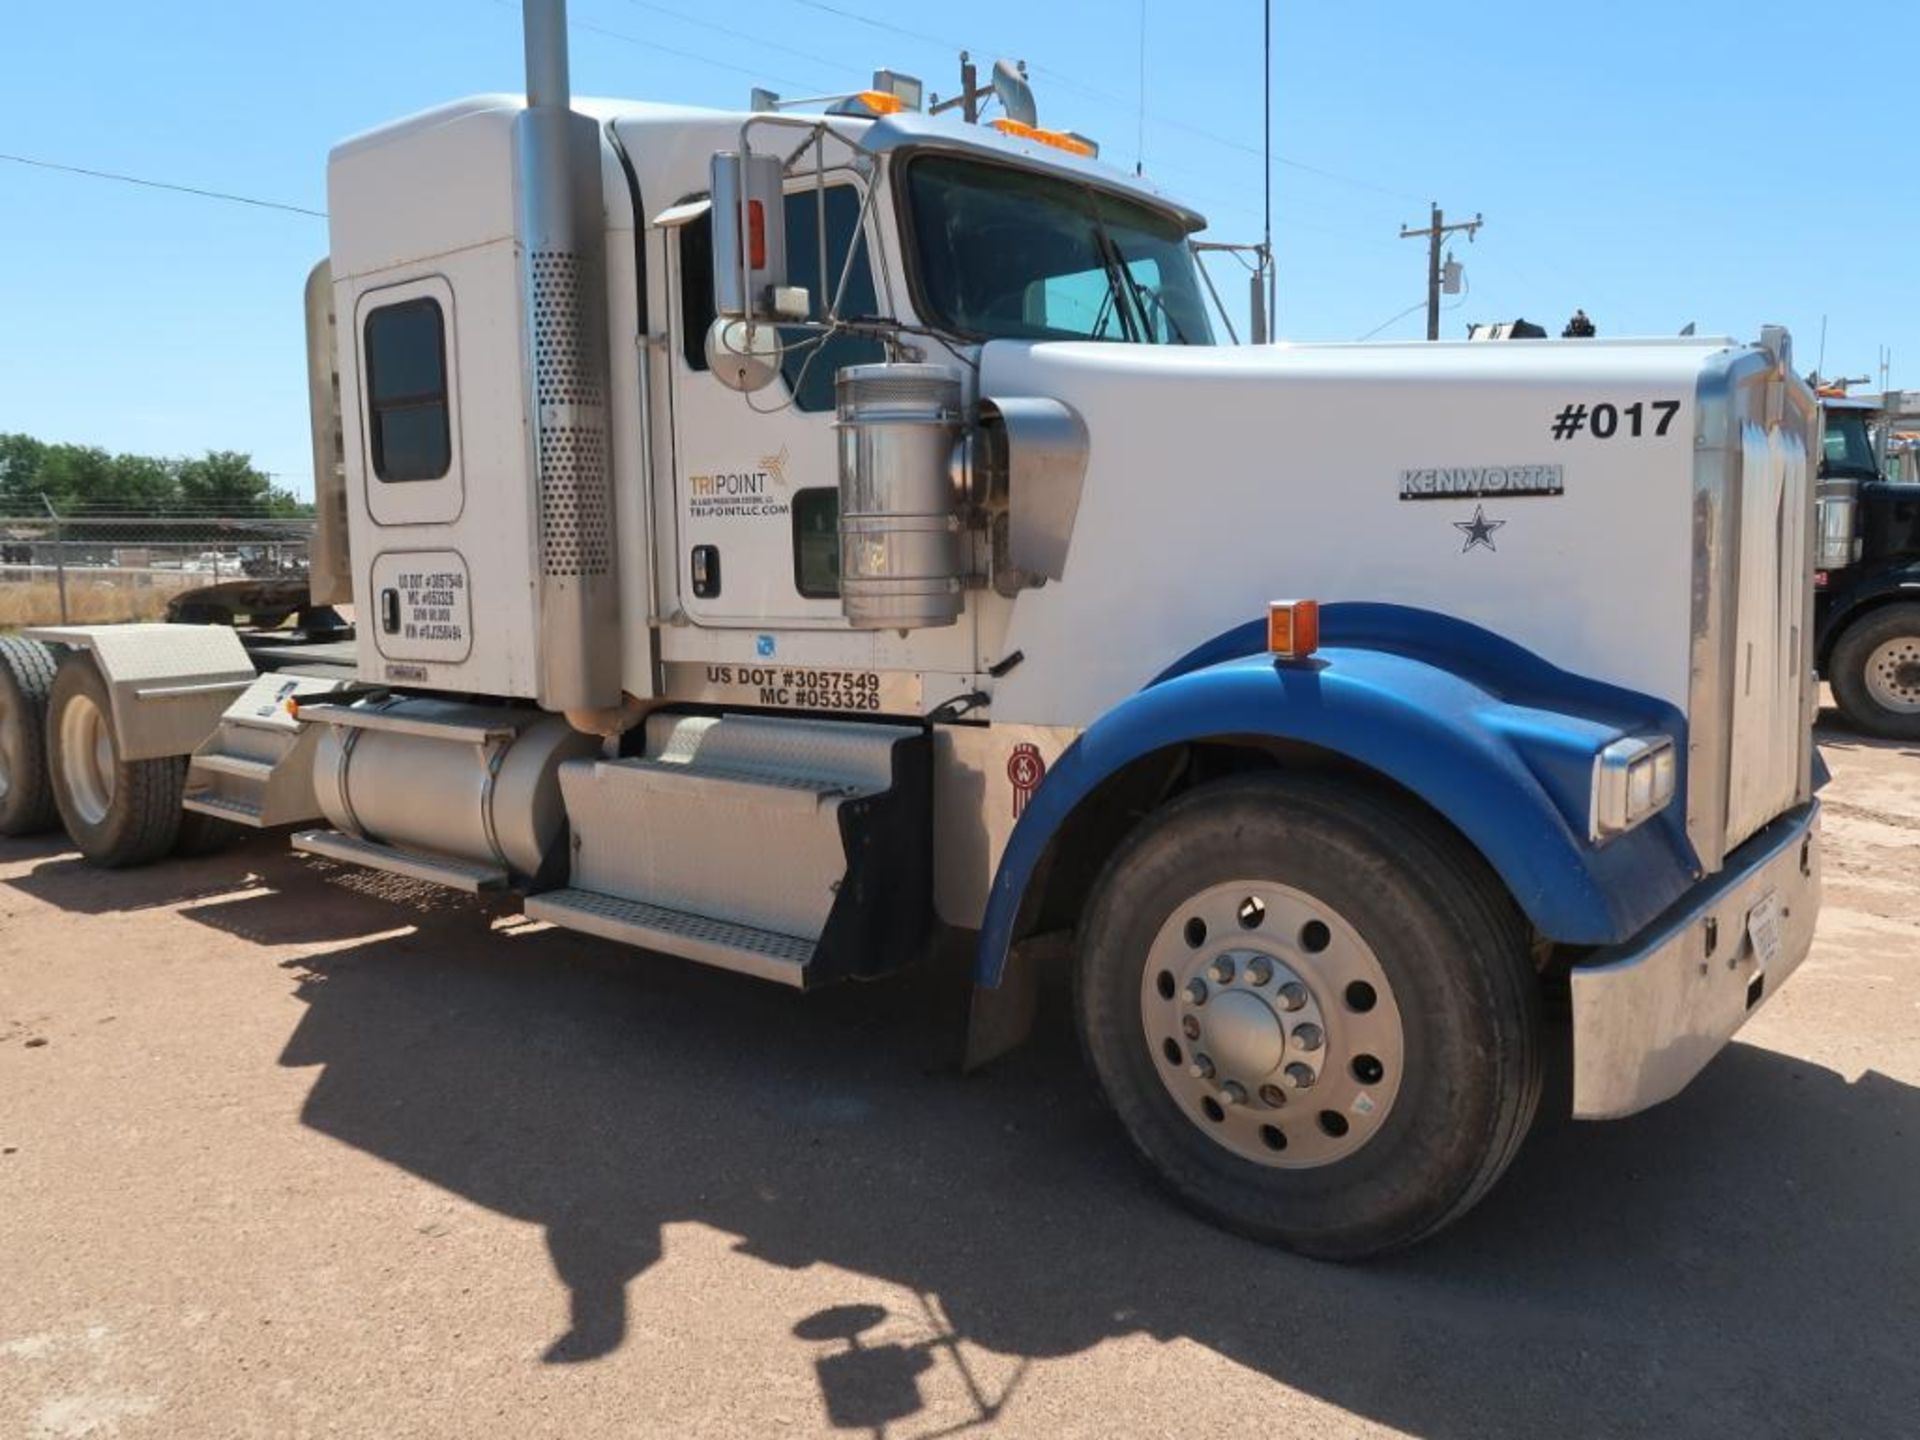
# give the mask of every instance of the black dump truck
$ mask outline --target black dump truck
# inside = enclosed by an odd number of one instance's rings
[[[1871,735],[1920,741],[1920,465],[1920,392],[1908,391],[1873,398],[1823,397],[1824,446],[1818,478],[1815,622],[1815,661],[1844,717]]]

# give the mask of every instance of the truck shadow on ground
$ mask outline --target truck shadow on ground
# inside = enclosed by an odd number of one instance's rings
[[[779,1266],[835,1265],[916,1292],[941,1325],[928,1344],[862,1344],[888,1316],[874,1304],[839,1304],[786,1322],[823,1351],[816,1372],[833,1423],[877,1432],[921,1411],[920,1376],[965,1345],[1011,1358],[1014,1381],[976,1386],[963,1425],[990,1426],[1026,1365],[1130,1334],[1192,1342],[1371,1420],[1424,1436],[1628,1433],[1887,1434],[1907,1432],[1920,1408],[1920,1091],[1872,1072],[1857,1081],[1769,1051],[1737,1044],[1676,1102],[1611,1126],[1543,1123],[1500,1188],[1465,1222],[1413,1252],[1359,1268],[1313,1264],[1224,1235],[1181,1211],[1146,1179],[1090,1087],[1056,998],[1032,1043],[985,1074],[962,1078],[952,1066],[967,975],[956,965],[808,996],[538,927],[495,926],[469,908],[400,909],[264,842],[229,858],[258,888],[182,913],[245,937],[296,940],[300,915],[342,948],[289,964],[306,1007],[281,1063],[317,1068],[304,1123],[496,1212],[542,1225],[572,1316],[549,1361],[630,1360],[628,1283],[660,1258],[662,1225],[693,1220],[737,1237],[739,1251]],[[756,1374],[766,1357],[715,1356],[716,1373]],[[199,863],[170,869],[183,892],[198,890]],[[64,870],[34,892],[60,904]]]
[[[1824,705],[1817,714],[1814,735],[1817,745],[1822,749],[1877,751],[1920,760],[1920,745],[1912,741],[1888,739],[1872,736],[1853,728],[1835,708]]]

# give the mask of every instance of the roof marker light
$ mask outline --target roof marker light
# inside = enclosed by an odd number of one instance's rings
[[[1045,130],[1002,116],[989,122],[993,128],[1009,136],[1025,139],[1088,158],[1096,158],[1099,150],[1095,143],[1083,137],[1068,132]]]
[[[1318,601],[1310,599],[1271,601],[1268,608],[1267,649],[1278,658],[1292,660],[1304,659],[1316,651],[1319,644],[1319,624]]]
[[[909,108],[900,96],[880,90],[862,90],[837,100],[827,107],[827,113],[834,115],[875,118],[901,112]]]

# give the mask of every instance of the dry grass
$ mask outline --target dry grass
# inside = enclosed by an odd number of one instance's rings
[[[179,591],[209,582],[209,576],[159,574],[104,581],[70,573],[67,584],[67,623],[106,623],[163,619],[168,598]],[[12,580],[0,576],[0,629],[62,623],[59,587],[53,579]]]

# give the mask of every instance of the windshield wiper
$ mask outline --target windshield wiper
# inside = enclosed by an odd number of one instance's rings
[[[1089,214],[1093,227],[1095,246],[1108,276],[1109,292],[1121,321],[1126,340],[1140,344],[1147,328],[1141,323],[1145,316],[1137,316],[1138,296],[1133,293],[1131,279],[1121,255],[1095,209],[1090,206]]]

